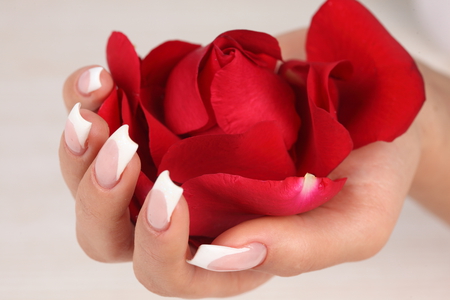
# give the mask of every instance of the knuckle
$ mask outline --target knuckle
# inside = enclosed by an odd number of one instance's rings
[[[89,220],[92,222],[99,222],[103,219],[103,215],[101,211],[95,207],[94,202],[91,198],[87,193],[85,189],[79,187],[76,194],[76,213],[77,221],[81,220],[81,219],[85,220]]]
[[[129,217],[126,213],[117,219],[108,215],[100,209],[96,208],[91,202],[88,196],[82,193],[78,193],[76,199],[76,230],[78,243],[88,257],[94,260],[105,263],[130,261],[134,248],[134,226],[129,221]],[[128,223],[129,227],[126,226]]]
[[[201,294],[196,290],[194,285],[190,281],[191,276],[189,274],[185,274],[176,266],[171,266],[167,263],[167,259],[153,253],[147,252],[149,255],[144,261],[134,262],[133,267],[135,276],[140,283],[148,290],[158,295],[165,297],[192,298],[197,297]]]
[[[114,263],[121,262],[130,261],[133,251],[133,243],[125,244],[121,246],[117,245],[112,245],[108,243],[104,244],[99,243],[98,239],[94,240],[90,237],[85,235],[84,231],[77,229],[77,237],[79,245],[88,257],[96,261],[104,263]]]
[[[134,264],[134,274],[137,279],[145,288],[151,292],[161,296],[168,297],[174,297],[174,291],[166,284],[164,284],[165,280],[159,276],[150,276],[147,269],[145,271],[144,267],[136,264]]]

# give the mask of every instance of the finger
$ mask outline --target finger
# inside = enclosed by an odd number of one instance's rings
[[[138,218],[135,237],[135,249],[133,261],[136,277],[149,290],[160,295],[167,296],[188,298],[211,297],[221,297],[235,295],[252,289],[268,280],[271,276],[264,273],[249,271],[229,273],[218,273],[205,270],[187,263],[186,260],[192,257],[188,244],[189,236],[189,216],[187,203],[181,195],[182,190],[171,182],[167,172],[163,172],[160,176],[149,194]]]
[[[109,136],[109,130],[105,121],[96,114],[88,110],[80,109],[78,103],[72,110],[66,122],[65,130],[61,137],[59,150],[60,166],[63,177],[73,196],[75,196],[79,183],[98,153],[98,152]]]
[[[263,263],[254,269],[281,276],[293,276],[309,271],[321,269],[341,263],[369,258],[378,252],[388,240],[399,214],[417,165],[420,150],[411,146],[410,137],[403,137],[392,143],[375,143],[355,151],[350,156],[334,173],[333,176],[348,177],[348,181],[341,192],[330,202],[308,213],[285,217],[266,217],[245,222],[229,230],[217,238],[213,243],[221,246],[236,247],[257,242],[267,246],[267,256]],[[409,146],[403,147],[404,143]]]
[[[128,136],[128,128],[125,124],[117,130],[105,143],[79,184],[76,195],[76,226],[78,242],[86,253],[92,258],[99,261],[108,262],[128,261],[132,259],[134,235],[134,226],[131,222],[128,206],[133,195],[140,170],[140,161],[136,153],[137,146]]]
[[[66,81],[63,88],[63,97],[67,110],[71,110],[76,103],[81,103],[82,107],[93,111],[97,110],[112,90],[114,85],[111,75],[103,68],[97,65],[84,67],[76,71],[69,76]]]

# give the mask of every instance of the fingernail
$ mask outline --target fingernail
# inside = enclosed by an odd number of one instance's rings
[[[81,103],[76,103],[69,114],[66,122],[64,135],[66,144],[73,153],[78,155],[82,154],[85,150],[85,145],[88,136],[93,123],[87,121],[81,116],[80,111]]]
[[[170,222],[171,216],[183,193],[183,189],[173,183],[169,176],[169,171],[163,171],[156,180],[154,186],[147,196],[147,201],[149,201],[147,211],[147,218],[150,224],[155,230],[160,231],[167,229]]]
[[[97,181],[99,185],[105,188],[111,188],[116,184],[125,168],[130,161],[137,150],[138,146],[134,141],[132,141],[128,134],[128,125],[123,125],[112,134],[100,150],[96,160],[94,168]]]
[[[89,69],[82,73],[78,80],[78,89],[82,94],[87,95],[94,91],[98,89],[102,86],[100,79],[100,75],[103,69],[102,67],[94,67]]]
[[[258,243],[254,243],[242,248],[236,248],[214,245],[201,245],[192,260],[186,261],[191,264],[208,270],[220,272],[239,271],[250,269],[262,263],[266,256],[267,250],[263,244]]]

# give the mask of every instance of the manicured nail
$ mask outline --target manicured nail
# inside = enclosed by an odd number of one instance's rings
[[[78,80],[78,88],[81,93],[85,95],[87,95],[94,91],[98,89],[102,86],[100,79],[100,75],[103,69],[102,67],[94,67],[89,69],[82,73]]]
[[[303,186],[301,191],[301,195],[306,195],[310,193],[317,187],[317,186],[319,182],[317,177],[312,174],[308,173],[306,173],[304,177]]]
[[[238,271],[250,269],[262,263],[266,256],[267,250],[263,244],[258,243],[254,243],[242,248],[236,248],[214,245],[201,245],[192,260],[186,261],[191,264],[208,270],[220,272]]]
[[[81,116],[80,111],[81,104],[77,103],[72,109],[68,117],[66,122],[64,135],[66,144],[73,153],[78,155],[82,154],[85,150],[85,145],[88,136],[93,123],[87,121]]]
[[[111,188],[116,184],[125,168],[130,161],[137,150],[138,146],[134,141],[132,141],[128,134],[128,125],[123,125],[112,134],[100,150],[96,160],[94,168],[97,181],[99,185],[105,188]]]
[[[163,171],[157,179],[152,189],[147,196],[147,201],[149,201],[147,211],[147,218],[149,223],[155,230],[160,231],[167,229],[170,222],[171,216],[183,193],[183,189],[173,183],[169,176],[169,171]]]

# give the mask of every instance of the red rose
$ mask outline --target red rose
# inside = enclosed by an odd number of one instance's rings
[[[243,221],[266,215],[291,215],[311,210],[332,198],[344,185],[345,179],[333,181],[325,177],[354,149],[378,140],[390,141],[405,132],[423,103],[424,95],[422,79],[412,59],[367,10],[354,0],[328,0],[313,18],[307,40],[308,62],[292,61],[284,63],[276,73],[277,66],[282,60],[277,40],[267,34],[243,30],[230,31],[220,35],[206,47],[179,41],[166,42],[153,50],[141,61],[130,42],[123,34],[116,32],[111,35],[107,49],[108,64],[117,87],[100,108],[99,113],[108,123],[112,132],[123,124],[129,124],[131,138],[139,144],[138,153],[142,162],[142,170],[130,208],[133,220],[137,217],[140,208],[157,175],[169,169],[172,180],[183,187],[185,197],[189,204],[192,236],[212,238],[229,228]]]

